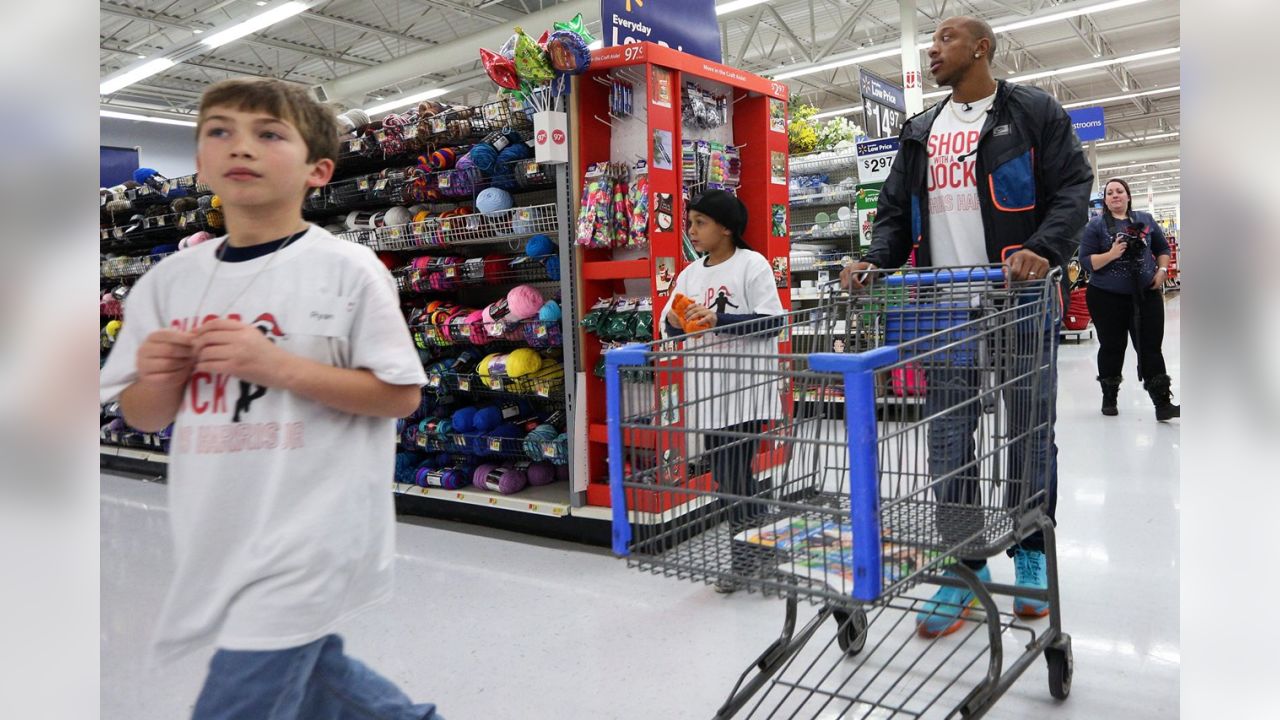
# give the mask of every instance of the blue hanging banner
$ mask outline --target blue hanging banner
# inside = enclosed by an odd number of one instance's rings
[[[1104,111],[1103,107],[1086,107],[1068,111],[1074,129],[1081,142],[1101,140],[1106,137]]]
[[[715,0],[601,0],[600,5],[605,47],[638,42],[652,42],[718,63],[722,61],[721,36],[715,12]]]

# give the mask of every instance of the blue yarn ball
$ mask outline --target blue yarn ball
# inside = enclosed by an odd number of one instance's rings
[[[502,421],[502,414],[500,409],[495,406],[490,405],[482,408],[476,411],[473,422],[473,427],[480,432],[489,432],[500,425]]]
[[[453,414],[451,419],[454,432],[459,433],[465,433],[472,432],[475,428],[475,419],[477,412],[476,408],[472,407],[468,407],[458,410]]]
[[[495,187],[490,187],[481,191],[477,197],[475,204],[481,214],[490,215],[507,210],[513,207],[513,199],[508,191]]]
[[[493,146],[487,143],[481,143],[474,146],[468,154],[470,156],[475,167],[483,173],[486,177],[494,175],[498,168],[498,152]]]
[[[550,300],[540,309],[538,319],[543,322],[559,322],[562,318],[562,311],[558,303],[554,300]]]
[[[544,259],[544,265],[549,279],[557,282],[560,278],[560,259],[557,255]]]
[[[526,255],[530,257],[538,257],[551,255],[555,253],[557,249],[555,242],[546,234],[538,234],[530,238],[526,245]]]

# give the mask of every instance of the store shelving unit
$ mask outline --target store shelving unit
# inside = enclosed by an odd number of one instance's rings
[[[594,51],[590,71],[575,79],[570,118],[576,188],[581,188],[589,167],[599,162],[648,163],[650,207],[655,216],[649,227],[647,249],[635,251],[579,247],[578,300],[575,316],[580,319],[598,299],[621,295],[649,298],[653,304],[655,337],[669,293],[657,281],[661,273],[673,278],[689,263],[682,240],[686,195],[702,191],[681,160],[682,140],[713,140],[741,149],[740,184],[736,190],[750,216],[745,242],[773,262],[780,289],[789,286],[789,241],[785,232],[775,233],[771,221],[776,207],[787,212],[787,138],[785,124],[787,89],[781,84],[653,43],[637,43]],[[602,345],[580,331],[581,388],[586,415],[579,422],[577,439],[586,447],[580,458],[588,480],[586,500],[590,506],[607,507],[611,504],[607,475],[607,441],[604,381],[591,373],[604,352]],[[713,132],[686,126],[682,111],[686,81],[730,99],[727,124]],[[610,88],[615,79],[624,79],[634,87],[634,115],[626,120],[611,115]],[[650,506],[656,498],[635,492],[630,507],[660,514],[673,508]],[[657,223],[660,196],[671,196],[671,223]],[[625,440],[635,446],[652,445],[652,439],[636,433]],[[709,482],[706,476],[679,478],[692,485]],[[790,298],[783,294],[784,305],[790,308]],[[660,494],[669,501],[674,493]]]
[[[414,201],[409,194],[418,155],[448,146],[463,151],[497,130],[532,135],[532,125],[527,115],[504,100],[477,108],[449,111],[444,118],[405,129],[371,128],[345,141],[334,181],[307,197],[303,215],[317,224],[359,210],[425,204],[435,216],[420,222],[339,233],[338,237],[370,247],[391,264],[408,317],[434,299],[480,308],[505,295],[515,285],[528,284],[570,309],[575,301],[569,191],[567,166],[539,166],[530,160],[510,163],[507,169],[516,184],[508,189],[516,202],[513,208],[485,215],[471,210],[476,194],[494,183],[473,170],[464,179],[446,171],[427,174],[435,187],[465,182],[468,191],[424,203]],[[486,354],[528,346],[557,356],[567,373],[557,380],[484,380],[472,373],[431,373],[428,391],[483,402],[518,398],[572,422],[575,344],[570,311],[559,322],[525,321],[509,324],[498,337],[490,337],[485,327],[481,338],[458,337],[423,322],[409,325],[422,354],[437,359],[467,348]],[[554,522],[568,519],[574,504],[570,483],[561,481],[507,495],[471,487],[453,490],[397,483],[387,479],[400,511],[453,517],[466,512],[469,519],[495,526],[540,531],[517,514]],[[149,216],[143,224],[113,225],[104,212],[102,251],[123,256],[103,260],[102,271],[104,290],[133,281],[172,253],[153,253],[153,248],[209,227],[202,212]],[[163,476],[167,458],[157,436],[103,432],[102,465]],[[522,440],[456,434],[419,439],[403,450],[452,453],[483,446],[488,461],[528,459]],[[560,272],[556,280],[544,267],[545,256],[513,266],[509,261],[523,256],[528,239],[541,233],[552,237],[559,249]],[[456,271],[431,283],[410,263],[418,257],[448,258]],[[543,452],[546,459],[563,464],[572,456],[557,447]],[[169,202],[162,192],[138,190],[145,203]],[[590,534],[599,530],[579,527],[572,531],[562,528],[548,534]],[[194,177],[171,182],[184,182],[195,190]]]

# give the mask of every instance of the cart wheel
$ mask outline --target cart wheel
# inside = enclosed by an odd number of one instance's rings
[[[1048,673],[1051,696],[1059,700],[1065,700],[1070,694],[1073,670],[1073,659],[1070,641],[1069,637],[1064,636],[1064,641],[1058,645],[1046,647],[1045,654],[1048,665]]]
[[[868,620],[865,611],[858,609],[851,614],[841,610],[833,610],[833,616],[838,625],[837,641],[841,650],[849,657],[855,656],[864,649],[867,637]]]

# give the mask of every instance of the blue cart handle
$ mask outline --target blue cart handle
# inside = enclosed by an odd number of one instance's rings
[[[889,275],[883,279],[884,284],[891,287],[900,286],[930,285],[948,283],[993,282],[1001,282],[1005,280],[1005,273],[1002,267],[980,267],[978,268],[959,268],[951,269],[945,268],[922,272]]]

